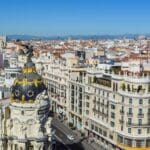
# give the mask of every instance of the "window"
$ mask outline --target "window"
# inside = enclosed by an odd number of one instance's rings
[[[147,128],[147,133],[150,133],[150,128]]]
[[[130,98],[129,101],[130,104],[132,104],[132,98]]]
[[[98,128],[99,127],[95,126],[95,131],[98,132]]]
[[[107,132],[105,131],[103,131],[103,135],[106,136],[107,136]]]
[[[122,103],[124,103],[124,96],[122,96]]]
[[[115,94],[113,94],[113,98],[115,99]]]
[[[103,90],[103,97],[105,93],[104,92]]]
[[[102,102],[104,105],[104,98]]]
[[[89,96],[87,94],[86,99],[89,100]]]
[[[142,125],[142,119],[139,119],[138,122],[139,125]]]
[[[74,89],[74,85],[72,85],[71,88]]]
[[[115,118],[115,113],[113,112],[111,112],[111,118]]]
[[[86,110],[86,114],[89,115],[89,110]]]
[[[128,118],[128,124],[132,125],[130,124],[132,124],[132,119],[130,118]]]
[[[141,134],[141,129],[138,129],[138,134]]]
[[[148,101],[148,104],[150,104],[150,98]]]
[[[94,129],[94,125],[92,123],[91,127],[92,131]]]
[[[24,115],[24,111],[22,109],[21,114],[22,115]]]
[[[82,92],[82,88],[80,86],[79,88],[79,92]]]
[[[115,105],[111,104],[111,109],[115,109]]]
[[[79,99],[82,99],[82,93],[79,93]]]
[[[139,112],[139,114],[142,114],[142,109],[140,107]]]
[[[99,133],[102,134],[102,130],[103,129],[99,128]]]
[[[132,108],[129,108],[129,114],[132,114]]]
[[[86,107],[90,108],[89,107],[89,103],[87,102],[86,102]]]
[[[123,126],[121,126],[121,131],[123,131]]]
[[[114,122],[111,121],[110,125],[111,123],[111,127],[114,127],[115,123],[114,125]]]
[[[99,95],[101,92],[101,90],[99,90]]]
[[[143,100],[141,99],[139,99],[139,104],[143,104]]]
[[[128,128],[128,133],[131,133],[131,128]]]
[[[109,93],[107,93],[107,97],[109,97]]]
[[[150,119],[148,119],[148,125],[150,125]]]
[[[113,135],[109,135],[110,139],[113,139]]]

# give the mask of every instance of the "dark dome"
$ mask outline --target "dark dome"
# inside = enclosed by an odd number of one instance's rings
[[[32,61],[28,61],[28,62],[24,64],[24,67],[35,67],[35,65]]]
[[[36,96],[45,90],[46,90],[46,87],[43,80],[39,74],[38,75],[35,68],[35,64],[31,61],[29,61],[24,65],[23,72],[16,78],[12,87],[12,91],[11,98],[12,102],[30,102],[34,102],[36,98]]]

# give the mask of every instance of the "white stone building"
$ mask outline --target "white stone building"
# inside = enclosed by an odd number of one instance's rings
[[[12,87],[10,102],[8,106],[1,106],[0,111],[0,150],[46,150],[50,149],[51,145],[50,146],[51,140],[51,124],[52,118],[50,115],[50,103],[44,83],[44,82],[40,75],[38,75],[36,71],[35,64],[31,61],[30,57],[29,57],[23,68],[22,73],[17,76],[19,77],[16,78]]]

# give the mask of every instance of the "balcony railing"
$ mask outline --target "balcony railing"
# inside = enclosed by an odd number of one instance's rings
[[[129,117],[133,117],[133,113],[129,113],[128,111],[127,116]]]
[[[123,116],[124,112],[123,110],[122,110],[120,110],[120,114],[122,114]]]
[[[119,120],[120,124],[123,124],[124,122],[124,120]]]
[[[140,113],[137,115],[139,118],[143,118],[144,116],[144,114],[142,113]]]
[[[127,126],[138,127],[149,127],[150,125],[150,123],[143,124],[133,123],[127,122],[126,124]]]

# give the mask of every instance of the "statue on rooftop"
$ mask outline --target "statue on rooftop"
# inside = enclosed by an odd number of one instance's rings
[[[33,46],[29,45],[24,45],[23,47],[23,51],[24,53],[27,57],[27,61],[31,60],[31,58],[33,55]]]
[[[19,46],[19,53],[25,55],[26,55],[27,59],[27,61],[30,61],[32,56],[33,56],[33,46],[31,45],[28,44],[30,43],[25,44],[23,43],[19,40],[18,40],[14,43]]]

